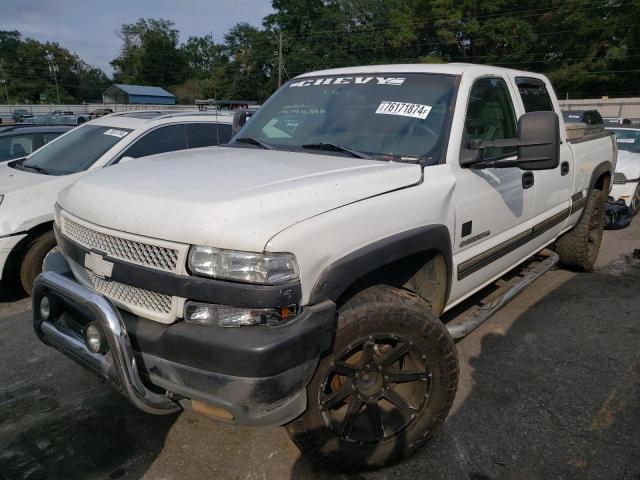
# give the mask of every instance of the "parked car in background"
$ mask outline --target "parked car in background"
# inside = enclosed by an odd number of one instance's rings
[[[83,115],[77,115],[73,114],[69,115],[63,114],[42,114],[40,115],[36,115],[23,121],[24,124],[45,125],[72,125],[74,126],[84,124],[87,120],[87,116]]]
[[[590,126],[596,126],[603,125],[603,118],[597,110],[574,110],[570,111],[562,111],[563,118],[566,123],[584,123]]]
[[[114,113],[112,109],[110,108],[97,108],[90,112],[89,113],[91,116],[98,117]]]
[[[33,114],[29,111],[26,109],[14,109],[12,113],[13,118],[15,122],[21,122],[26,119],[28,118],[32,118]]]
[[[6,161],[25,157],[37,150],[59,136],[73,128],[73,126],[54,125],[40,126],[34,126],[21,123],[12,126],[0,127],[0,162],[6,162]]]
[[[0,125],[5,124],[12,124],[16,123],[12,114],[10,113],[0,113]]]
[[[617,117],[604,117],[603,120],[606,126],[607,125],[630,125],[632,124],[632,120],[627,118]]]
[[[615,200],[622,199],[632,210],[634,215],[640,211],[640,127],[619,127],[606,129],[615,132],[618,151],[618,160],[613,179],[613,185],[610,194]]]
[[[40,273],[44,256],[55,247],[55,239],[51,229],[55,199],[60,191],[88,172],[131,159],[170,151],[216,145],[227,142],[231,136],[232,117],[199,112],[187,112],[175,113],[141,111],[117,114],[95,120],[89,123],[73,129],[24,159],[11,161],[0,165],[0,197],[2,217],[0,224],[0,279],[4,280],[9,275],[17,272],[25,291],[30,292],[34,278]],[[150,178],[157,173],[153,168],[148,171]]]

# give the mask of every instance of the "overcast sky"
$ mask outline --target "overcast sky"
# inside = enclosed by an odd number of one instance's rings
[[[77,54],[89,64],[103,69],[109,76],[113,72],[108,62],[118,55],[121,42],[116,33],[123,23],[133,23],[142,17],[164,18],[174,21],[180,33],[181,42],[186,41],[189,36],[203,36],[213,31],[215,40],[220,42],[225,33],[235,24],[242,21],[258,26],[264,16],[272,11],[270,0],[111,0],[107,1],[85,0],[0,0],[0,30],[19,30],[24,37],[31,37],[40,41],[56,41],[62,46]]]

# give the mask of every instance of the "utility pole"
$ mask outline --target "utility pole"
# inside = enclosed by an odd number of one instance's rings
[[[61,105],[60,99],[59,88],[57,78],[58,69],[58,65],[55,63],[53,54],[47,51],[45,58],[47,59],[49,66],[49,71],[53,76],[56,88],[57,100],[58,105]]]
[[[0,61],[0,78],[1,76],[0,83],[4,84],[4,88],[6,99],[7,105],[11,104],[10,103],[9,98],[6,78],[4,76],[3,64],[1,60]]]
[[[283,41],[282,32],[281,30],[279,33],[279,40],[278,61],[278,88],[280,88],[282,84],[282,68],[283,64],[282,53],[282,45]]]

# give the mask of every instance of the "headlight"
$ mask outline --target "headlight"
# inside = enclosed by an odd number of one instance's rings
[[[60,228],[61,226],[61,210],[62,210],[59,204],[57,202],[54,206],[54,221]]]
[[[259,253],[245,252],[201,246],[192,246],[189,255],[189,267],[193,273],[221,279],[232,280],[250,283],[269,285],[283,284],[298,278],[298,267],[294,255],[287,253]]]
[[[275,309],[253,309],[214,304],[210,304],[194,302],[188,302],[185,304],[184,317],[185,322],[189,323],[222,327],[236,327],[252,325],[276,325],[295,317],[296,311],[295,307],[283,307]]]

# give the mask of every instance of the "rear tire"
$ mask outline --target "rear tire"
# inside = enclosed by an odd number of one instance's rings
[[[599,253],[603,233],[605,217],[604,194],[600,189],[592,188],[588,195],[584,210],[576,226],[570,231],[561,236],[555,243],[555,248],[563,265],[587,271],[591,271]]]
[[[380,467],[413,453],[428,440],[432,433],[446,418],[456,393],[458,380],[458,359],[454,343],[443,324],[432,313],[425,301],[408,292],[379,284],[361,291],[340,307],[337,331],[332,352],[321,360],[308,388],[308,408],[304,414],[286,426],[289,435],[300,450],[324,464],[351,469]]]
[[[44,259],[47,254],[56,247],[56,239],[53,231],[49,231],[35,239],[28,245],[20,267],[20,278],[21,284],[26,293],[31,295],[35,278],[41,273]]]

